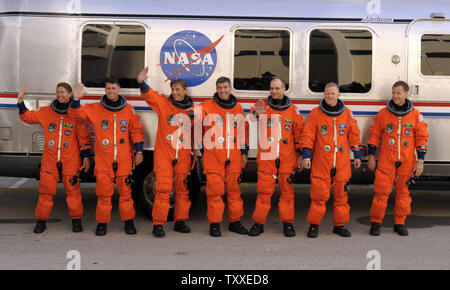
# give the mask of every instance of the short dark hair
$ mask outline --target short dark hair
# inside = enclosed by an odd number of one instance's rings
[[[113,83],[118,85],[119,87],[120,85],[118,78],[112,77],[111,78],[107,78],[105,82],[105,86],[107,83]]]
[[[56,88],[61,87],[65,88],[70,94],[72,91],[72,87],[67,83],[65,82],[61,82],[57,84]]]
[[[185,90],[187,88],[187,84],[186,81],[185,81],[182,79],[177,79],[172,81],[171,80],[170,86],[172,89],[172,86],[177,84],[181,85]]]
[[[392,87],[392,88],[400,86],[404,89],[405,92],[409,92],[409,86],[406,82],[402,81],[399,81],[395,82],[393,86]]]
[[[219,77],[216,82],[216,87],[219,83],[223,83],[227,82],[231,87],[231,80],[229,78],[222,76],[223,77]]]

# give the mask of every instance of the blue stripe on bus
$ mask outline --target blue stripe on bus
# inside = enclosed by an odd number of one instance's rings
[[[18,109],[17,104],[0,104],[0,108],[13,108],[17,109],[17,107]]]
[[[426,113],[421,112],[422,115],[426,117],[428,116],[429,117],[449,117],[450,115],[450,113],[442,113],[428,112],[430,113],[424,112]]]

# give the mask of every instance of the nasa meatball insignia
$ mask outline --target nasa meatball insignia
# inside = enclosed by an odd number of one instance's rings
[[[222,41],[223,35],[213,43],[206,35],[197,31],[189,30],[184,30],[175,33],[168,38],[163,45],[160,52],[160,67],[167,78],[166,81],[170,79],[176,79],[180,78],[185,80],[188,87],[198,86],[206,81],[211,77],[215,70],[217,62],[217,53],[215,47]]]

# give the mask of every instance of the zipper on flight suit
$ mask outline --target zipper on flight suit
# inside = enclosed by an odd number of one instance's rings
[[[60,124],[58,136],[58,140],[57,157],[57,162],[56,164],[58,172],[59,178],[59,182],[62,182],[63,174],[62,176],[62,171],[61,152],[61,148],[62,130],[64,117],[60,117]]]
[[[227,147],[227,159],[225,163],[225,166],[228,166],[230,163],[230,136],[231,138],[230,129],[229,118],[229,114],[227,111],[226,116],[226,129]]]
[[[330,175],[332,179],[336,174],[336,161],[338,148],[337,139],[337,133],[336,122],[336,118],[333,118],[333,122],[334,136],[334,151],[333,162],[333,166],[330,172]]]
[[[176,147],[176,151],[175,158],[172,162],[172,164],[174,167],[177,163],[178,159],[178,155],[180,139],[181,131],[182,121],[182,113],[179,113],[179,126],[177,132]]]
[[[396,162],[396,168],[399,168],[401,165],[402,164],[401,159],[401,121],[402,117],[398,117],[398,123],[399,121],[397,133],[398,137],[398,160]]]
[[[113,124],[114,132],[114,140],[113,138],[114,146],[114,160],[112,165],[113,167],[114,173],[116,172],[118,167],[117,156],[117,134],[116,129],[117,131],[117,125],[116,120],[117,122],[117,118],[116,114],[113,115],[113,119],[114,125]]]

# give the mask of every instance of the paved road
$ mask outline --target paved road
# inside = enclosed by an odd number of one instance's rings
[[[94,235],[96,224],[94,216],[96,200],[92,184],[83,184],[85,212],[83,221],[84,229],[83,233],[72,233],[70,219],[67,214],[64,191],[60,189],[55,198],[55,205],[45,233],[39,235],[31,233],[34,226],[34,209],[37,198],[37,182],[33,180],[23,180],[15,178],[0,178],[0,269],[66,269],[67,265],[80,265],[81,269],[237,269],[366,269],[368,265],[377,265],[382,269],[450,269],[450,192],[445,190],[413,190],[413,214],[407,221],[410,233],[409,237],[400,237],[392,231],[393,219],[393,206],[391,197],[381,237],[368,236],[369,224],[368,214],[372,196],[371,186],[354,186],[350,194],[351,220],[348,226],[352,233],[352,238],[342,238],[331,233],[332,225],[331,201],[317,239],[306,238],[307,227],[306,218],[309,186],[296,184],[296,238],[285,238],[282,234],[282,223],[278,221],[277,205],[273,206],[266,225],[264,234],[258,237],[241,236],[227,231],[227,221],[222,222],[222,238],[213,238],[208,235],[205,200],[204,195],[192,206],[190,223],[192,234],[173,233],[171,221],[166,227],[166,237],[158,239],[151,236],[152,224],[141,212],[136,216],[137,236],[126,236],[117,209],[118,195],[113,198],[114,205],[112,220],[108,228],[108,236],[98,237]],[[246,183],[241,185],[244,193],[245,215],[242,221],[248,227],[252,225],[251,216],[256,198],[254,183]],[[277,191],[272,198],[274,204],[280,195]],[[77,251],[73,257],[71,250]],[[79,252],[79,264],[76,258]]]

